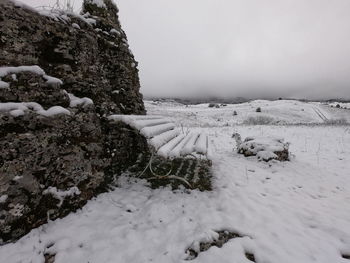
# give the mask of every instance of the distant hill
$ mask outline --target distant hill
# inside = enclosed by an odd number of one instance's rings
[[[207,103],[218,103],[231,104],[235,104],[247,102],[251,101],[251,99],[243,98],[244,97],[228,98],[215,98],[211,97],[207,98],[163,98],[145,97],[146,100],[158,101],[165,102],[177,102],[186,105],[193,105]]]
[[[203,98],[205,97],[197,98],[177,98],[155,97],[149,97],[145,96],[145,100],[149,100],[163,102],[177,102],[186,105],[193,105],[207,103],[231,104],[237,104],[247,102],[248,102],[258,99],[256,98],[249,98],[239,97],[227,98],[211,97]],[[302,98],[283,98],[284,101],[285,100],[295,100],[305,102],[319,101],[320,102],[336,102],[349,103],[350,101],[350,100],[344,99],[332,99],[314,100]],[[277,100],[281,100],[282,98],[257,98],[260,99],[273,101]]]

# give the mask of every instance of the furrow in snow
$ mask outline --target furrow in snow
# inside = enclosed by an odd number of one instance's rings
[[[140,133],[146,137],[147,138],[151,138],[160,134],[166,132],[175,128],[175,125],[172,123],[165,123],[167,124],[162,124],[154,126],[148,127],[144,127],[146,128],[141,129]]]
[[[200,154],[206,155],[207,153],[207,144],[208,144],[207,140],[207,136],[206,134],[202,132],[199,137],[195,145],[195,149],[194,147],[195,152],[196,152]]]
[[[185,156],[194,152],[195,145],[197,140],[199,136],[199,133],[192,133],[191,137],[190,138],[181,150],[180,153],[181,156]]]
[[[182,134],[174,138],[164,145],[158,150],[158,154],[161,156],[166,157],[168,157],[170,152],[185,138],[185,135]]]
[[[180,156],[180,153],[182,149],[187,143],[191,138],[192,134],[190,133],[188,134],[187,134],[185,138],[172,149],[169,153],[169,157],[176,157]]]
[[[148,127],[162,124],[169,123],[169,120],[165,119],[146,119],[141,120],[133,120],[132,122],[132,126],[137,129],[140,130],[145,127]]]
[[[157,150],[165,144],[167,143],[174,138],[179,135],[180,132],[177,130],[171,130],[154,137],[150,140],[150,144]]]

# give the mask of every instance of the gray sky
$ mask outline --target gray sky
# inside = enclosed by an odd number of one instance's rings
[[[281,96],[305,98],[350,98],[350,0],[172,0],[115,0],[120,10],[120,17],[123,28],[127,34],[130,46],[139,63],[142,91],[146,96],[195,96],[212,95],[228,97],[244,96],[253,97]],[[56,0],[21,0],[29,5],[36,6],[49,3]],[[81,0],[75,0],[76,7],[80,5]]]

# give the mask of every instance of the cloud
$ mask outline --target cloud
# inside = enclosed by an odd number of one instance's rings
[[[286,96],[314,98],[332,98],[337,97],[350,98],[350,17],[348,13],[350,2],[346,0],[270,0],[264,1],[256,0],[120,0],[116,2],[119,8],[122,25],[128,35],[129,43],[139,63],[142,91],[147,96],[197,96],[214,95],[226,97],[236,96],[257,97],[276,96],[274,97]],[[41,2],[41,0],[30,0],[30,4]]]

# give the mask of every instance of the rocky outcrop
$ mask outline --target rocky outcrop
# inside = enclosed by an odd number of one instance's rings
[[[145,112],[141,94],[139,92],[139,82],[137,64],[129,48],[126,36],[119,23],[117,13],[119,9],[109,0],[103,0],[107,7],[99,7],[91,1],[85,1],[83,7],[83,15],[68,15],[57,10],[47,11],[41,14],[13,4],[6,0],[2,0],[0,11],[0,66],[40,65],[48,75],[55,76],[63,81],[62,88],[80,97],[90,97],[95,103],[96,111],[102,114],[114,114],[118,113],[129,114],[133,113],[141,114]]]
[[[110,122],[106,117],[110,114],[145,114],[142,96],[139,92],[139,84],[137,64],[128,48],[125,34],[120,27],[117,15],[118,10],[110,0],[104,0],[104,6],[98,6],[92,1],[84,1],[83,15],[67,14],[60,11],[53,11],[42,14],[6,0],[0,0],[0,180],[0,243],[14,241],[32,229],[52,219],[64,216],[81,207],[96,194],[108,190],[113,179],[135,164],[142,154],[149,155],[146,140],[128,126],[120,122]],[[19,67],[25,65],[30,67]]]

